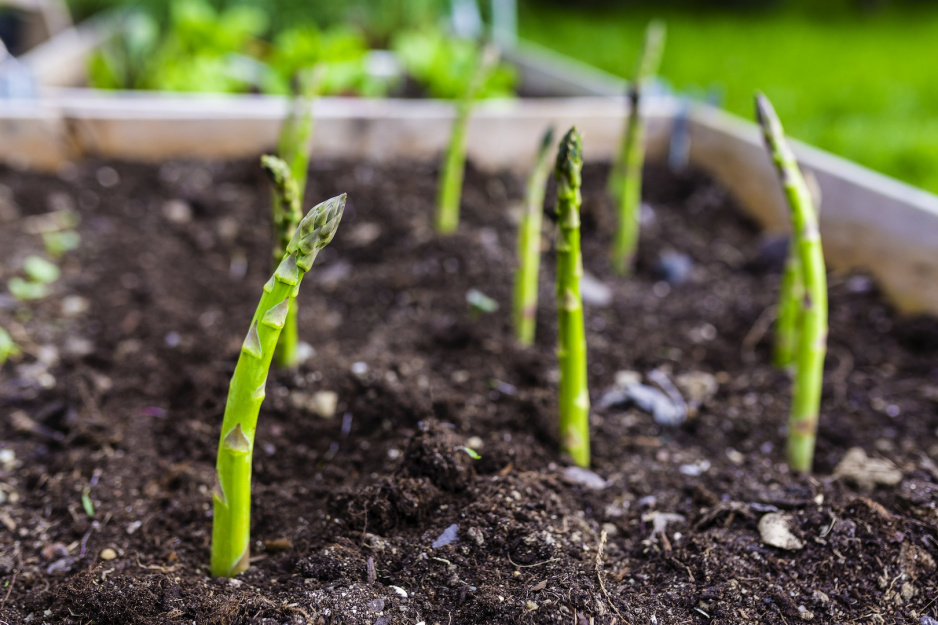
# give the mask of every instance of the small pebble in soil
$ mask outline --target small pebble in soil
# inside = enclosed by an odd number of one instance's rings
[[[324,390],[316,392],[312,397],[310,407],[313,413],[323,418],[330,418],[334,416],[336,412],[338,400],[338,396],[337,392]]]
[[[785,515],[781,513],[768,513],[761,517],[758,524],[758,528],[762,541],[767,545],[786,550],[799,550],[804,547],[804,543],[791,532],[789,518]]]
[[[920,625],[938,625],[938,620],[926,615],[921,617],[920,621]]]
[[[843,459],[839,462],[834,471],[834,477],[844,479],[857,485],[860,489],[870,491],[878,485],[893,486],[897,484],[902,480],[903,474],[892,462],[884,458],[870,458],[862,448],[855,447],[848,450]]]
[[[591,470],[575,466],[565,467],[563,473],[564,479],[569,483],[587,488],[593,490],[601,490],[607,487],[609,484],[606,480]]]
[[[612,291],[610,287],[589,273],[585,271],[581,278],[581,296],[583,303],[591,306],[602,307],[608,307],[612,302]]]
[[[61,312],[64,317],[74,317],[87,312],[90,307],[90,303],[86,298],[75,295],[70,295],[65,297],[64,297],[61,303]]]
[[[118,554],[114,549],[110,548],[104,548],[100,553],[100,558],[105,561],[110,561],[116,559]]]
[[[398,586],[390,585],[392,586],[388,586],[393,590],[400,596],[404,598],[408,598],[408,593],[402,588]]]
[[[162,214],[170,222],[181,225],[191,222],[192,218],[192,210],[189,204],[183,200],[173,199],[164,203],[162,207]]]
[[[128,535],[134,534],[142,525],[142,521],[138,520],[132,522],[127,525],[125,530]]]
[[[120,183],[120,177],[117,171],[111,167],[106,166],[98,169],[96,173],[96,179],[101,186],[105,188],[112,188],[116,186]]]
[[[449,526],[436,538],[432,544],[432,548],[439,548],[457,541],[458,526],[456,523]]]
[[[667,250],[660,253],[654,266],[653,270],[653,274],[656,278],[664,281],[670,285],[679,285],[685,283],[691,276],[693,269],[693,262],[688,255],[680,252]]]

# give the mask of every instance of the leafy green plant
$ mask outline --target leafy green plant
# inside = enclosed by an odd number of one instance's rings
[[[561,141],[556,160],[554,174],[557,184],[556,212],[558,221],[557,262],[558,357],[560,368],[559,415],[561,443],[563,449],[578,466],[587,467],[590,462],[589,417],[590,404],[587,381],[586,344],[580,283],[583,271],[580,247],[580,222],[582,154],[582,142],[577,129],[573,126]]]
[[[293,26],[277,33],[270,44],[261,38],[269,28],[266,14],[258,5],[234,4],[218,10],[204,0],[176,0],[170,4],[164,27],[151,12],[133,11],[125,16],[121,35],[110,41],[90,58],[89,81],[95,87],[106,89],[145,89],[166,91],[239,93],[258,89],[266,93],[284,95],[293,94],[292,84],[298,72],[316,65],[324,68],[317,89],[324,94],[352,93],[371,96],[384,95],[389,85],[388,80],[371,76],[367,70],[368,45],[358,30],[340,25],[324,31],[313,24]]]
[[[20,348],[15,342],[9,332],[4,328],[0,326],[0,368],[11,358],[14,358],[19,356],[21,352]]]
[[[788,463],[795,470],[809,473],[812,467],[821,396],[828,324],[828,302],[826,272],[816,212],[811,195],[799,168],[796,159],[785,138],[783,128],[771,103],[764,95],[756,94],[756,116],[763,130],[765,142],[777,169],[791,210],[792,238],[791,255],[797,255],[796,272],[800,272],[800,280],[803,290],[797,302],[780,302],[779,310],[797,306],[798,310],[794,354],[795,367],[787,447]],[[796,291],[783,289],[782,297],[797,297]]]
[[[249,567],[251,476],[253,444],[259,410],[266,393],[266,382],[273,355],[291,303],[297,295],[302,278],[310,269],[319,251],[332,240],[343,214],[346,198],[344,194],[313,207],[300,223],[286,250],[284,257],[265,287],[241,350],[230,385],[223,421],[218,451],[216,483],[213,492],[214,515],[211,554],[211,572],[213,576],[232,577]]]
[[[438,189],[435,225],[437,232],[444,234],[451,234],[458,228],[459,212],[466,157],[466,130],[471,112],[481,87],[485,82],[498,62],[498,51],[493,47],[487,46],[479,57],[473,74],[457,104],[456,118],[453,123],[450,140],[441,170]]]
[[[612,251],[612,267],[619,275],[627,274],[632,262],[638,242],[640,218],[642,171],[644,163],[644,149],[645,127],[640,113],[641,95],[647,84],[654,76],[660,63],[665,37],[665,28],[662,22],[652,21],[647,28],[643,49],[633,79],[628,88],[629,112],[620,145],[620,149],[609,178],[609,190],[619,200],[618,225]]]
[[[543,136],[532,173],[528,179],[524,210],[518,232],[518,267],[515,277],[513,308],[513,318],[516,337],[521,345],[528,346],[533,343],[535,334],[536,315],[538,303],[538,282],[541,248],[541,231],[543,207],[547,179],[551,165],[549,156],[553,141],[553,128],[549,128]]]
[[[407,73],[434,98],[447,99],[463,99],[475,80],[473,99],[484,99],[513,96],[517,77],[515,70],[509,65],[502,63],[495,65],[481,77],[476,77],[485,50],[474,41],[452,37],[437,28],[424,28],[404,31],[395,36],[392,42],[392,48]]]

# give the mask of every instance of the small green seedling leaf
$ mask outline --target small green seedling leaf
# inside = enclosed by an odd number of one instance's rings
[[[10,358],[18,356],[21,352],[17,344],[13,341],[12,337],[6,329],[0,326],[0,367]]]
[[[464,451],[474,460],[480,460],[481,456],[477,452],[471,448],[462,445],[459,449]]]
[[[77,232],[70,230],[50,232],[42,233],[45,250],[51,256],[55,258],[59,258],[67,252],[74,250],[80,245],[81,237]]]
[[[25,259],[23,268],[26,273],[34,282],[42,284],[51,284],[58,280],[61,275],[61,270],[54,264],[38,256],[32,255]]]
[[[491,313],[496,312],[499,308],[498,302],[480,291],[476,289],[470,289],[466,294],[466,300],[475,316],[481,313]]]
[[[90,489],[86,488],[82,492],[81,500],[82,506],[86,514],[90,517],[95,517],[95,511],[93,503],[90,497]]]
[[[45,284],[28,281],[18,277],[13,277],[8,281],[7,285],[10,292],[16,299],[25,300],[41,299],[48,295],[48,290]]]

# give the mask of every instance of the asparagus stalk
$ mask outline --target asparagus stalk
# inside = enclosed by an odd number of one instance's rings
[[[211,554],[211,572],[213,576],[231,577],[247,569],[249,565],[251,463],[254,437],[259,410],[265,396],[266,381],[274,350],[291,303],[296,297],[302,278],[311,267],[319,251],[332,240],[343,213],[346,198],[344,194],[317,205],[304,217],[287,247],[283,258],[272,277],[264,286],[260,301],[243,344],[231,382],[223,420],[218,453],[216,482],[213,492],[214,515]]]
[[[576,464],[585,467],[590,463],[589,418],[590,404],[587,383],[586,346],[580,283],[582,272],[582,262],[580,248],[580,222],[582,151],[581,136],[573,126],[560,143],[554,173],[558,184],[556,206],[559,230],[557,244],[557,294],[560,378],[559,415],[562,446]]]
[[[628,87],[629,113],[623,133],[618,157],[612,169],[608,183],[610,194],[618,200],[618,225],[612,251],[612,262],[614,270],[622,276],[628,272],[638,242],[641,197],[642,173],[645,155],[644,150],[645,126],[640,114],[641,95],[646,85],[654,76],[660,63],[665,37],[665,27],[662,22],[652,21],[647,28],[643,49],[639,59],[634,78]]]
[[[520,345],[527,346],[532,344],[534,339],[538,296],[538,281],[541,246],[541,230],[543,207],[547,179],[550,166],[549,153],[553,140],[553,128],[549,128],[544,135],[537,156],[534,168],[529,178],[525,200],[525,207],[518,233],[518,256],[519,264],[515,279],[513,316],[516,335]]]
[[[756,114],[783,185],[791,210],[793,239],[801,269],[803,292],[794,358],[795,366],[787,449],[789,465],[797,471],[809,472],[812,467],[823,378],[823,368],[826,349],[828,310],[826,272],[816,213],[812,198],[793,153],[785,140],[783,128],[769,100],[763,94],[756,94]]]
[[[793,236],[791,240],[783,272],[777,308],[777,315],[775,327],[773,358],[774,365],[781,369],[788,369],[794,364],[801,310],[801,303],[804,291],[797,239]]]
[[[273,184],[272,203],[272,215],[276,239],[273,252],[273,267],[277,266],[302,216],[301,207],[306,184],[309,159],[308,147],[313,128],[312,105],[324,68],[320,65],[309,71],[300,71],[296,77],[298,87],[288,115],[282,127],[278,144],[278,151],[283,165],[273,165],[271,160],[266,165],[262,158],[262,165],[270,176]],[[297,302],[291,303],[275,355],[275,364],[281,368],[293,368],[298,362]]]
[[[270,178],[273,189],[273,219],[275,235],[274,250],[274,259],[282,259],[286,249],[295,232],[302,217],[301,204],[301,192],[290,168],[285,161],[275,156],[266,155],[261,157],[261,166]],[[276,365],[281,368],[291,368],[297,364],[298,333],[297,328],[297,305],[295,299],[290,303],[287,316],[275,352]]]
[[[465,157],[466,127],[476,98],[489,75],[496,65],[499,57],[497,49],[492,46],[486,46],[483,50],[478,64],[462,97],[457,104],[457,112],[443,165],[438,189],[435,225],[437,232],[444,234],[451,234],[458,228],[459,212],[465,165]]]

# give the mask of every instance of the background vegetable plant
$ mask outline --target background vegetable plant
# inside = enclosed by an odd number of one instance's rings
[[[821,398],[824,361],[826,352],[828,307],[826,272],[816,210],[809,191],[793,153],[785,140],[783,128],[769,100],[761,94],[756,95],[756,116],[763,130],[766,144],[777,169],[791,209],[792,242],[790,253],[798,256],[797,268],[803,292],[783,292],[783,296],[796,297],[800,295],[794,344],[794,374],[787,448],[789,465],[798,471],[810,472],[812,466]],[[787,308],[796,304],[783,303]]]
[[[515,276],[513,307],[513,319],[516,338],[521,345],[528,346],[533,344],[535,334],[538,299],[538,283],[542,237],[542,216],[547,179],[551,168],[550,153],[553,142],[553,128],[549,128],[543,136],[532,171],[528,179],[524,207],[518,233],[518,265]]]

